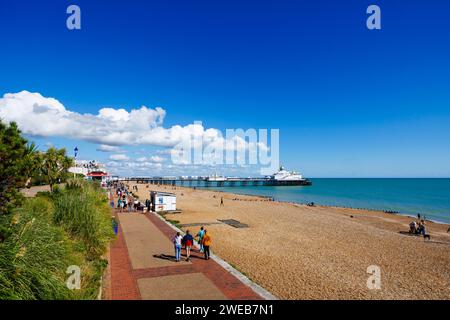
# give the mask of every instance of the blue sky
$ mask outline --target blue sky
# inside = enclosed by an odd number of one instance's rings
[[[205,127],[224,131],[228,128],[280,128],[280,160],[288,169],[299,170],[309,177],[450,177],[450,30],[449,21],[450,3],[436,0],[406,1],[221,1],[136,1],[26,1],[0,1],[0,96],[25,90],[56,99],[68,110],[81,114],[97,114],[102,107],[132,109],[161,107],[166,111],[163,127],[185,126],[200,119]],[[43,149],[51,144],[71,150],[76,144],[80,150],[80,158],[109,162],[114,152],[98,152],[99,144],[75,135],[53,134],[27,135]],[[163,156],[161,145],[133,144],[119,147],[131,162],[140,157]],[[371,4],[379,4],[382,14],[382,30],[366,29],[366,8]],[[80,5],[82,30],[69,31],[66,27],[66,8],[71,4]],[[145,175],[180,173],[169,166],[166,160],[158,167],[148,167]],[[218,168],[220,173],[238,175],[257,174],[255,167],[239,168]],[[199,172],[200,168],[185,168],[187,174]],[[133,169],[115,169],[125,174]]]

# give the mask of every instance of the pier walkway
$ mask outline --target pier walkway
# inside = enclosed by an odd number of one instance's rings
[[[191,253],[191,261],[187,262],[183,260],[178,263],[174,261],[174,251],[171,239],[176,232],[173,228],[154,213],[123,213],[115,212],[116,217],[120,220],[117,240],[111,245],[110,252],[109,283],[103,299],[124,300],[137,300],[141,299],[154,300],[175,300],[179,299],[196,300],[225,300],[230,299],[253,300],[264,299],[261,295],[245,284],[222,266],[215,259],[204,260],[203,255],[194,247]],[[182,260],[186,251],[182,249]]]

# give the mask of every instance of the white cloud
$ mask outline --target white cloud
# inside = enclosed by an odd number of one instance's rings
[[[151,162],[160,163],[164,162],[165,160],[165,158],[155,155],[153,156],[151,156],[150,159]]]
[[[138,162],[148,162],[157,163],[161,163],[165,161],[166,161],[166,159],[157,155],[153,155],[155,156],[145,157],[141,157],[134,159]]]
[[[158,107],[154,109],[143,106],[139,109],[134,109],[129,112],[124,109],[102,108],[97,115],[79,113],[70,111],[56,99],[44,97],[38,93],[31,93],[27,91],[16,93],[9,93],[0,98],[0,118],[7,121],[16,121],[24,133],[39,136],[61,136],[88,141],[111,146],[142,144],[171,145],[175,137],[168,131],[160,126],[165,118],[166,111]]]
[[[253,144],[238,136],[224,138],[219,130],[212,128],[205,129],[200,123],[189,124],[184,126],[176,125],[169,128],[163,128],[163,122],[167,112],[163,109],[158,107],[153,109],[142,106],[141,108],[128,111],[124,109],[104,108],[100,109],[96,115],[87,113],[83,114],[69,110],[60,102],[53,98],[45,97],[38,93],[33,93],[26,91],[15,93],[6,93],[0,100],[0,118],[4,121],[14,121],[18,123],[20,129],[27,134],[46,137],[59,136],[82,140],[100,144],[97,150],[104,152],[123,152],[118,146],[133,145],[149,145],[167,147],[160,154],[166,154],[175,146],[189,139],[203,142],[203,147],[208,147],[227,150],[231,144],[235,150],[244,150]],[[138,162],[162,163],[165,159],[156,155],[149,158],[139,158]],[[119,161],[129,161],[128,156],[113,154],[109,159]],[[257,143],[260,148],[265,144]]]
[[[129,161],[130,159],[129,157],[123,154],[114,154],[110,156],[109,159],[115,161]]]
[[[170,155],[172,151],[172,149],[160,149],[162,150],[158,150],[157,149],[156,154],[163,155]]]
[[[122,150],[117,146],[103,145],[103,144],[99,146],[98,147],[96,150],[102,152],[119,152]]]

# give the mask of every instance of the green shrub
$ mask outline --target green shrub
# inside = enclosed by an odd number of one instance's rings
[[[71,299],[74,295],[65,285],[66,272],[67,267],[76,262],[71,255],[70,243],[63,230],[52,224],[52,218],[53,208],[50,201],[44,198],[38,198],[27,200],[23,207],[14,211],[11,215],[0,217],[0,224],[9,228],[9,234],[0,245],[0,299]]]
[[[110,241],[114,236],[111,225],[111,213],[104,191],[95,184],[84,181],[70,181],[65,188],[56,190],[52,193],[41,193],[35,198],[27,199],[22,207],[16,209],[9,215],[0,216],[0,226],[2,237],[0,241],[0,299],[93,299],[97,298],[101,277],[107,265],[107,261],[100,256],[105,252]],[[69,290],[66,286],[66,281],[69,275],[65,272],[70,265],[78,265],[81,269],[81,290]]]
[[[54,219],[55,223],[63,227],[72,236],[80,239],[84,242],[90,258],[97,258],[103,254],[114,235],[111,225],[111,213],[107,197],[103,190],[95,184],[78,179],[68,181],[64,191],[54,195],[55,210]]]

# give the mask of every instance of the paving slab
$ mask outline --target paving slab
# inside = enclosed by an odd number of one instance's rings
[[[159,267],[189,264],[192,262],[181,261],[177,263],[174,260],[174,247],[170,239],[166,236],[152,223],[143,214],[137,213],[119,213],[118,215],[131,262],[133,269],[139,269]]]
[[[227,298],[211,280],[201,273],[191,273],[189,274],[185,274],[139,279],[137,281],[139,289],[142,299],[147,300],[227,300]]]

